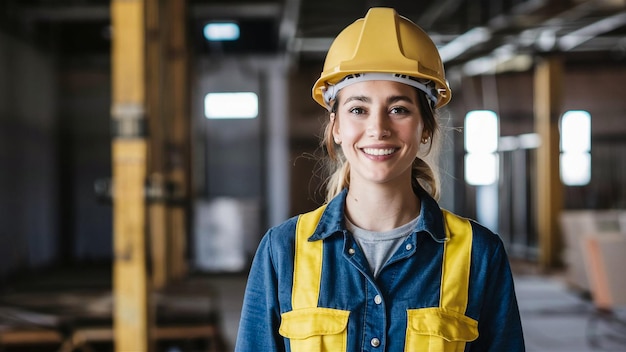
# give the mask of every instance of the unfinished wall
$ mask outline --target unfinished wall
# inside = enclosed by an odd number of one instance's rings
[[[58,196],[57,183],[58,179],[56,139],[56,79],[53,58],[30,45],[0,32],[0,280],[13,270],[41,267],[54,260],[57,252],[58,226]]]
[[[592,177],[589,186],[564,187],[564,207],[572,209],[586,208],[593,209],[620,208],[626,207],[626,125],[623,121],[626,117],[626,101],[623,97],[624,91],[622,86],[626,76],[626,67],[618,65],[593,67],[573,65],[565,65],[564,70],[563,95],[563,112],[570,110],[586,110],[592,115]],[[470,78],[463,81],[462,88],[453,91],[454,97],[450,105],[455,126],[462,127],[465,114],[472,109],[491,109],[500,115],[500,130],[502,137],[534,132],[533,72],[523,72]],[[456,133],[457,144],[461,144],[457,155],[462,155],[462,133]]]
[[[110,260],[112,251],[112,205],[97,199],[94,189],[95,180],[110,178],[112,174],[111,167],[111,151],[110,112],[111,98],[110,66],[108,57],[95,59],[74,59],[70,64],[66,61],[59,66],[59,140],[61,177],[58,185],[61,195],[61,241],[63,245],[60,249],[64,262],[89,262]]]

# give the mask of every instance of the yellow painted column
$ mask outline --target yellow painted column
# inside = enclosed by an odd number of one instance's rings
[[[542,269],[546,270],[559,265],[562,247],[562,243],[558,219],[562,209],[562,184],[560,178],[560,169],[559,165],[560,147],[559,121],[562,111],[563,64],[561,58],[556,56],[540,58],[535,70],[534,87],[535,129],[541,140],[541,144],[537,151],[535,197],[537,201],[536,208],[537,226],[539,241],[539,263]]]
[[[112,56],[112,121],[113,215],[114,266],[113,271],[113,289],[114,307],[113,311],[115,350],[121,352],[139,352],[148,351],[150,338],[148,312],[149,302],[146,266],[146,218],[145,191],[147,151],[145,120],[145,34],[144,27],[145,8],[143,0],[112,0],[111,5],[111,15],[113,31]]]

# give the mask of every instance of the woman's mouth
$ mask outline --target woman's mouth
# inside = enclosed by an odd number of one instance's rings
[[[396,148],[362,148],[362,151],[366,154],[374,156],[384,156],[392,154],[398,149]]]

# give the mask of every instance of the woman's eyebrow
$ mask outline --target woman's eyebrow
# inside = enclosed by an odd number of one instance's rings
[[[344,105],[350,102],[350,101],[354,101],[354,100],[363,102],[367,103],[371,103],[372,99],[366,96],[361,95],[359,96],[352,96],[346,99],[346,100],[343,105]]]
[[[411,97],[404,95],[393,95],[395,96],[391,96],[386,99],[387,103],[388,104],[395,103],[400,101],[404,101],[408,103],[415,104],[415,102]],[[343,104],[344,105],[352,101],[360,101],[366,103],[370,103],[373,101],[370,97],[362,95],[357,95],[359,96],[351,96],[347,98]]]
[[[388,104],[397,102],[402,101],[409,102],[407,103],[415,104],[414,100],[411,97],[403,95],[399,95],[395,96],[392,96],[386,99]]]

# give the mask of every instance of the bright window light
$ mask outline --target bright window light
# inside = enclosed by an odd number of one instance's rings
[[[466,115],[465,122],[464,136],[465,138],[465,148],[468,153],[493,153],[497,151],[499,134],[498,119],[497,115],[493,111],[483,110],[474,110],[476,111],[471,111]]]
[[[561,123],[561,151],[566,152],[589,152],[591,148],[591,117],[589,113],[585,111],[577,110],[575,111],[568,111],[562,116]]]
[[[590,182],[591,174],[591,160],[590,153],[584,152],[566,152],[561,154],[560,159],[560,168],[561,178],[564,184],[570,186],[579,186],[586,185]]]
[[[235,23],[210,23],[206,24],[203,30],[204,37],[209,41],[234,41],[239,39],[240,34],[240,30],[239,26]]]
[[[205,96],[204,103],[204,109],[206,118],[211,119],[250,119],[258,117],[258,97],[256,93],[250,92],[237,92],[235,93],[210,93]]]
[[[496,182],[498,174],[498,159],[496,154],[490,153],[470,153],[465,155],[465,179],[468,184],[473,185],[489,185]]]
[[[561,118],[560,131],[561,150],[560,163],[560,174],[562,182],[566,185],[571,186],[581,186],[589,183],[591,176],[591,157],[590,153],[591,147],[591,116],[587,111],[577,110],[574,110],[565,112]]]

